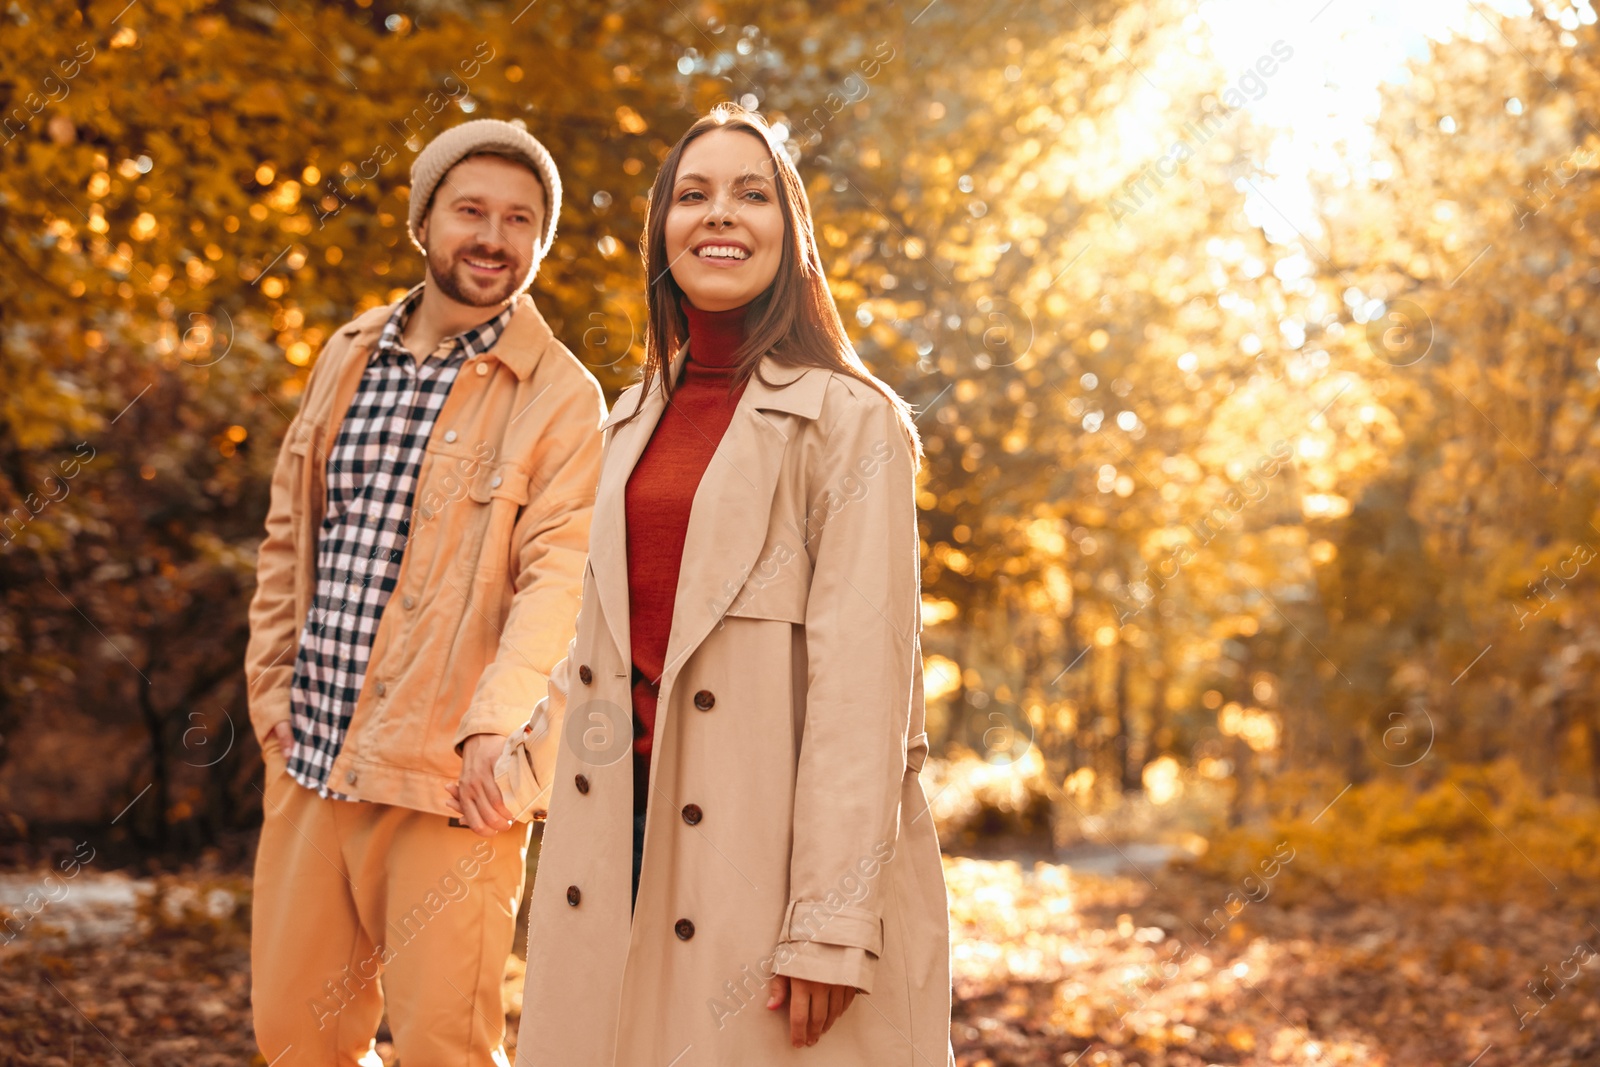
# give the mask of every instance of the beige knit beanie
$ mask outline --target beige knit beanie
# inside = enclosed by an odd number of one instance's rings
[[[408,233],[419,251],[424,251],[418,233],[437,186],[449,170],[464,158],[476,152],[490,151],[511,155],[526,162],[541,178],[548,200],[542,238],[535,246],[528,282],[552,243],[561,205],[561,183],[555,164],[545,147],[522,127],[501,120],[481,119],[465,122],[442,133],[423,148],[412,165],[409,199]]]

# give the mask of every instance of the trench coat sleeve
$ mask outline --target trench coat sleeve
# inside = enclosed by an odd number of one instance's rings
[[[325,368],[336,362],[330,341],[313,365],[302,402],[282,441],[272,476],[265,538],[257,551],[256,587],[248,611],[249,635],[245,657],[248,711],[257,741],[263,743],[277,723],[291,721],[290,690],[303,619],[296,617],[296,578],[298,562],[294,541],[295,503],[293,496],[294,465],[299,459],[290,452],[289,444],[307,429],[303,416],[315,391],[327,384],[329,372]],[[306,547],[306,551],[315,552],[315,545]]]
[[[568,402],[553,404],[551,424],[539,435],[544,450],[530,486],[535,496],[524,509],[512,531],[511,560],[515,590],[494,660],[486,667],[453,739],[457,752],[470,735],[485,733],[505,736],[526,724],[530,709],[546,695],[550,675],[565,649],[579,605],[601,454],[600,424],[606,409],[597,383],[579,382]]]
[[[884,880],[880,873],[896,849],[913,693],[914,652],[920,629],[920,567],[914,493],[914,466],[908,438],[893,407],[875,390],[869,398],[852,386],[850,398],[827,436],[819,469],[809,478],[811,515],[828,515],[814,542],[814,566],[806,612],[807,671],[806,713],[797,769],[789,900],[780,932],[775,971],[790,977],[851,986],[870,994],[883,939]]]
[[[569,644],[566,657],[561,660],[550,675],[547,695],[539,701],[528,721],[508,736],[494,769],[495,778],[504,800],[517,821],[527,822],[539,817],[548,809],[570,684],[571,664],[575,655],[576,637]]]

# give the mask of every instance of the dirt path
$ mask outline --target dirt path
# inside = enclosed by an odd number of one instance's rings
[[[1595,1000],[1597,956],[1542,1002],[1520,990],[1546,966],[1557,972],[1575,943],[1600,939],[1583,915],[1429,908],[1412,914],[1366,904],[1287,909],[1270,897],[1231,913],[1222,905],[1234,887],[1180,870],[1138,866],[1142,873],[1082,874],[1057,864],[952,858],[946,860],[954,924],[955,1046],[961,1067],[1062,1067],[1066,1065],[1351,1064],[1373,1067],[1561,1067],[1600,1063],[1600,1005]],[[44,872],[0,874],[0,903],[12,916],[11,939],[0,941],[0,1047],[6,1063],[58,1067],[100,1064],[207,1067],[256,1062],[248,1011],[248,879],[242,875],[141,879],[85,870],[59,889]],[[508,963],[506,994],[512,1036],[520,1000],[521,960]]]

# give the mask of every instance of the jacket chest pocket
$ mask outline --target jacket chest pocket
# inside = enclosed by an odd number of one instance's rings
[[[461,537],[456,565],[461,574],[471,573],[476,581],[503,579],[508,572],[512,532],[521,510],[529,501],[530,478],[526,470],[514,463],[483,464],[467,484],[466,494],[460,504]]]

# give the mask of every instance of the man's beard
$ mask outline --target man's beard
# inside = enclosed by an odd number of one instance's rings
[[[444,295],[457,302],[471,306],[488,307],[504,303],[523,287],[526,276],[526,266],[522,267],[522,273],[518,273],[519,264],[504,256],[484,254],[473,248],[464,249],[453,261],[445,252],[430,247],[427,252],[427,261],[434,281]],[[464,275],[470,268],[462,261],[468,257],[485,262],[505,263],[508,269],[502,282],[489,289],[484,289],[465,279]]]

